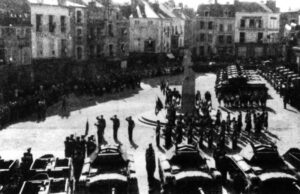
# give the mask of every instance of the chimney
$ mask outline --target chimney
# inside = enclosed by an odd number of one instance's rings
[[[272,10],[274,12],[278,12],[278,8],[276,6],[276,0],[267,0],[266,2],[266,6]]]
[[[61,6],[67,5],[66,4],[66,0],[58,0],[58,4]]]
[[[215,0],[215,4],[218,4],[218,0]]]
[[[239,0],[234,0],[234,5],[237,5],[239,2]]]

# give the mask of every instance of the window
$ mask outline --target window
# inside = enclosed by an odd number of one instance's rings
[[[258,28],[262,28],[262,20],[258,20]]]
[[[55,32],[55,28],[54,17],[53,15],[49,15],[49,31],[50,33],[54,33]]]
[[[213,22],[209,22],[208,25],[208,29],[211,30],[213,29]]]
[[[94,49],[95,49],[94,45],[91,45],[90,48],[90,53],[89,51],[90,58],[94,58],[95,54],[93,53],[95,53]]]
[[[200,36],[200,42],[205,42],[205,34],[201,33]]]
[[[67,55],[67,40],[63,39],[61,41],[61,55],[62,57],[66,57]]]
[[[76,13],[77,19],[77,23],[80,24],[82,23],[82,12],[78,10]]]
[[[66,17],[65,16],[61,16],[60,18],[61,28],[61,32],[64,33],[66,32]]]
[[[102,48],[101,50],[101,45],[99,43],[96,48],[97,52],[97,57],[100,57],[101,56]]]
[[[148,21],[148,25],[153,25],[153,21]]]
[[[240,21],[240,26],[241,28],[245,28],[245,21],[246,20],[242,19]]]
[[[262,32],[258,32],[257,41],[258,43],[262,43],[263,41],[263,33]]]
[[[78,28],[80,29],[77,29],[77,44],[82,44],[82,29]]]
[[[139,21],[137,20],[135,20],[134,23],[135,25],[139,25]]]
[[[232,44],[232,36],[227,36],[227,44]]]
[[[83,50],[82,52],[82,47],[77,47],[77,59],[80,60],[82,59],[82,54]]]
[[[240,43],[245,43],[245,32],[240,32]]]
[[[224,44],[224,36],[222,35],[221,34],[218,38],[218,40],[220,44]]]
[[[228,32],[232,32],[233,28],[232,24],[228,24],[227,32],[228,30]]]
[[[251,28],[255,28],[255,20],[254,19],[250,19],[249,26]]]
[[[211,43],[212,43],[213,39],[213,38],[212,34],[208,34],[208,42]]]
[[[205,29],[205,25],[204,21],[200,21],[200,29]]]
[[[42,15],[41,14],[37,14],[36,17],[36,32],[42,32]]]
[[[108,30],[109,36],[114,36],[113,33],[113,28],[112,23],[109,23],[108,26]]]
[[[205,11],[204,14],[205,17],[209,17],[210,13],[209,11]]]
[[[111,56],[112,58],[113,54],[113,45],[111,43],[109,46],[109,56]]]
[[[205,47],[204,46],[200,46],[199,48],[200,56],[204,56],[205,54]]]
[[[220,24],[219,27],[219,31],[222,32],[224,31],[224,27],[223,24]]]

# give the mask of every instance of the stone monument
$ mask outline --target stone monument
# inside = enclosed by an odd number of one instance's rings
[[[192,69],[191,53],[189,50],[185,50],[185,54],[183,62],[184,72],[184,78],[182,88],[182,113],[188,113],[192,112],[195,106],[195,74],[193,70]]]

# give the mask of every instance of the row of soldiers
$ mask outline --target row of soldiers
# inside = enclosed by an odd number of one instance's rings
[[[250,134],[254,130],[255,135],[259,136],[263,130],[267,130],[268,126],[268,112],[264,111],[261,113],[254,111],[247,111],[243,121],[243,116],[240,111],[236,119],[234,116],[233,119],[228,111],[226,119],[222,119],[222,113],[218,109],[215,120],[211,118],[210,114],[202,115],[197,114],[183,115],[179,115],[176,119],[176,124],[169,119],[164,131],[165,139],[165,147],[170,148],[173,143],[178,144],[182,143],[184,134],[187,138],[187,143],[191,144],[197,142],[201,148],[203,147],[203,143],[206,138],[209,150],[213,147],[213,143],[216,142],[217,147],[220,148],[225,149],[226,137],[226,133],[228,137],[229,136],[232,142],[232,149],[237,149],[237,143],[241,135],[244,126],[244,130]],[[157,146],[160,146],[161,129],[161,125],[160,121],[157,121],[156,134],[156,142]]]
[[[220,105],[222,104],[225,106],[223,107],[238,108],[258,107],[260,107],[265,108],[267,104],[268,95],[266,91],[265,90],[259,91],[254,91],[246,90],[248,91],[232,92],[233,93],[228,92],[224,93],[224,92],[217,91],[217,93],[216,93],[218,101]]]
[[[101,116],[96,118],[97,119],[97,123],[95,123],[95,125],[97,128],[98,145],[101,145],[105,143],[104,136],[106,125],[106,121],[102,114]],[[120,125],[120,121],[116,114],[114,116],[109,119],[113,122],[113,137],[115,142],[119,144],[121,144],[119,140],[118,139],[118,132]],[[128,135],[130,143],[134,142],[133,141],[133,130],[135,126],[135,123],[131,116],[130,116],[125,119],[128,123]]]
[[[82,137],[75,137],[73,134],[65,138],[67,139],[64,141],[65,147],[65,157],[71,157],[73,161],[75,178],[77,181],[79,177],[81,172],[83,163],[86,156],[92,154],[96,149],[96,143],[95,139],[93,135],[88,137],[85,135],[80,136]]]

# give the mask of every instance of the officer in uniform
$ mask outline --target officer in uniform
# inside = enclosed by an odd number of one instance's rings
[[[30,167],[33,162],[33,157],[31,152],[31,148],[29,148],[28,147],[27,152],[24,153],[22,159],[22,163],[21,167],[22,171],[25,176],[25,178],[29,178],[27,173]]]
[[[149,146],[146,151],[146,167],[148,178],[149,187],[153,187],[152,186],[154,179],[154,173],[156,168],[155,157],[155,153],[153,149],[152,144],[149,144]]]
[[[167,148],[167,149],[171,147],[172,137],[172,126],[170,122],[168,122],[166,127],[165,134],[165,148]]]
[[[133,121],[131,116],[129,117],[127,117],[126,120],[128,123],[128,130],[129,140],[132,144],[133,140],[132,138],[133,132],[133,130],[135,126],[135,122]]]
[[[98,146],[99,146],[103,143],[104,137],[104,131],[106,126],[106,122],[104,118],[103,119],[103,115],[102,114],[100,118],[98,117],[96,118],[98,122],[98,123],[94,125],[97,126],[97,130],[98,142]]]
[[[188,138],[188,142],[186,143],[191,144],[193,143],[193,129],[192,125],[189,125],[187,128],[188,136],[187,134]]]
[[[246,130],[249,134],[250,132],[252,127],[251,114],[248,110],[245,117],[246,128],[245,126],[245,132]]]
[[[64,143],[65,145],[65,157],[71,157],[70,146],[70,137],[66,137],[66,139]]]
[[[177,122],[176,129],[176,136],[177,134],[176,142],[177,144],[181,144],[182,143],[183,135],[183,124],[181,119],[180,118]]]
[[[115,142],[118,142],[118,130],[120,126],[120,121],[117,117],[117,115],[113,115],[115,116],[110,119],[113,121],[113,137]]]
[[[213,128],[211,128],[208,133],[208,148],[211,149],[212,149],[213,143],[213,138],[214,132]]]
[[[156,131],[156,143],[157,147],[160,147],[160,135],[161,127],[159,119],[157,122]]]

